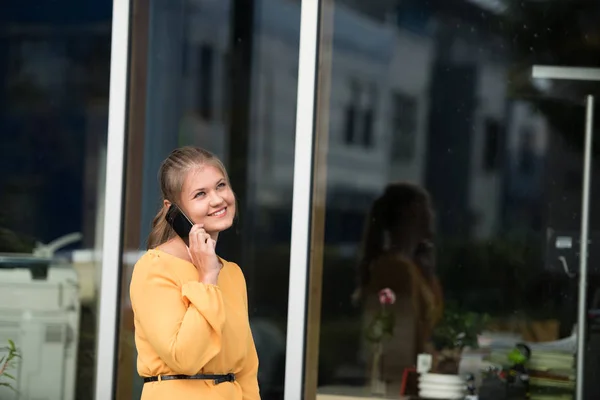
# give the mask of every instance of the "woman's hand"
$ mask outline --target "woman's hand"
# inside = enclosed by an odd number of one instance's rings
[[[222,266],[215,252],[216,243],[208,233],[203,229],[203,225],[196,224],[191,228],[189,235],[189,245],[188,252],[192,262],[196,267],[198,271],[200,281],[204,283],[216,285],[219,274]]]

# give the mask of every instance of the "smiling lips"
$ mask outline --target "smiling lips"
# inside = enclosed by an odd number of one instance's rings
[[[227,208],[225,207],[213,213],[209,214],[209,216],[216,217],[221,218],[219,217],[224,217],[227,213]]]

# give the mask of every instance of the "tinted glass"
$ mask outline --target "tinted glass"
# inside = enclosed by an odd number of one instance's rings
[[[5,0],[0,7],[0,361],[0,399],[93,399],[96,338],[97,294],[101,266],[97,254],[101,247],[102,233],[105,159],[107,131],[112,2],[103,0],[85,3],[62,0],[47,2]],[[13,357],[5,370],[6,356],[11,353],[9,341],[13,341],[19,357]]]
[[[600,14],[598,2],[456,0],[395,2],[335,0],[332,22],[331,54],[319,89],[329,88],[330,96],[321,100],[319,113],[329,118],[326,165],[316,171],[316,182],[326,180],[326,208],[324,232],[321,321],[309,321],[309,331],[320,325],[318,354],[318,390],[325,400],[328,394],[399,398],[402,393],[420,393],[414,370],[420,353],[433,355],[432,373],[452,375],[472,373],[482,394],[505,390],[504,379],[516,379],[508,386],[517,393],[529,376],[531,394],[572,397],[577,375],[583,379],[588,399],[598,395],[595,377],[598,347],[593,317],[586,326],[589,342],[585,368],[576,371],[575,360],[583,160],[586,96],[599,93],[595,82],[533,78],[533,65],[600,68],[597,18]],[[598,308],[599,218],[594,206],[587,221],[590,225],[588,310]],[[526,343],[532,351],[524,373],[513,351],[518,343]],[[421,396],[434,398],[441,386],[430,375],[421,387]],[[507,378],[486,372],[489,368],[504,368]],[[592,172],[597,178],[598,158],[594,144]],[[381,289],[392,289],[396,298],[378,296]],[[592,206],[598,192],[598,185],[591,184]]]
[[[251,325],[260,360],[259,380],[263,399],[281,399],[283,391],[291,223],[294,138],[300,16],[300,4],[269,0],[237,1],[140,0],[134,2],[134,8],[130,99],[129,112],[130,118],[125,217],[125,249],[117,399],[138,398],[143,384],[135,369],[136,358],[128,286],[132,267],[144,245],[151,223],[160,205],[157,174],[160,163],[172,149],[184,145],[197,145],[216,153],[227,167],[239,204],[239,218],[234,227],[220,236],[217,251],[223,257],[239,264],[244,272],[248,287]]]

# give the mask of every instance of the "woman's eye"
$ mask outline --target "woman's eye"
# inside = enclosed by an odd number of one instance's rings
[[[222,182],[223,183],[218,184],[217,188],[222,188],[226,186],[226,183]]]
[[[198,192],[195,196],[196,198],[199,197],[203,196],[205,193],[206,192]]]

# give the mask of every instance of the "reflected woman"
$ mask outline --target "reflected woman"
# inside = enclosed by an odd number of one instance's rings
[[[390,308],[395,320],[393,337],[386,342],[383,349],[382,375],[391,394],[397,394],[401,382],[404,369],[416,365],[416,355],[427,350],[427,345],[432,333],[433,328],[442,315],[443,303],[441,286],[435,272],[435,250],[433,245],[434,217],[429,195],[425,190],[418,186],[406,183],[389,184],[382,196],[374,202],[366,226],[362,254],[358,270],[358,289],[355,295],[355,300],[361,300],[365,324],[369,324],[377,314],[381,307],[378,294],[382,289],[389,288],[396,294],[396,301]]]
[[[257,380],[258,360],[249,324],[246,283],[242,272],[236,264],[219,258],[214,251],[219,233],[231,227],[236,213],[236,203],[226,170],[220,160],[208,151],[194,147],[183,147],[173,151],[162,163],[159,173],[162,206],[153,222],[153,228],[148,240],[148,250],[135,265],[130,287],[130,295],[134,314],[135,340],[138,353],[137,368],[145,383],[141,400],[190,399],[260,400]],[[185,232],[181,233],[181,225],[173,215],[174,211],[190,222]]]

